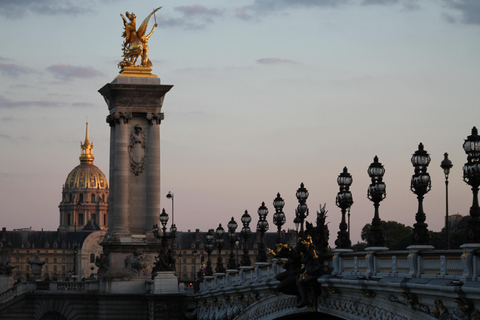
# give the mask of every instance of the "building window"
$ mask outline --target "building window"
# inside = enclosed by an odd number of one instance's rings
[[[83,226],[84,224],[84,217],[83,213],[82,213],[78,215],[78,222],[79,226]]]
[[[48,262],[48,258],[45,258],[45,260],[44,260],[47,264]]]
[[[83,194],[80,194],[79,197],[79,202],[83,202]]]
[[[65,263],[65,258],[62,258],[62,263]]]
[[[62,266],[62,272],[65,272],[66,270],[65,266]]]
[[[67,225],[70,225],[71,223],[71,215],[69,214],[67,214]]]
[[[105,213],[103,216],[103,225],[107,225],[107,217]]]
[[[102,201],[105,202],[105,194],[102,194]]]
[[[53,266],[53,271],[56,272],[57,272],[57,266]],[[27,269],[27,271],[28,271],[28,270]]]
[[[48,266],[45,266],[45,272],[46,272],[50,271],[48,270]]]
[[[96,224],[96,214],[91,214],[91,218]]]
[[[96,254],[92,253],[90,255],[90,263],[95,263],[95,255]]]
[[[95,201],[95,196],[93,193],[91,196],[91,202],[94,203]]]
[[[57,263],[57,258],[54,258],[54,263]]]

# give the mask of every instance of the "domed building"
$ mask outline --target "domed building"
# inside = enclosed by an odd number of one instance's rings
[[[106,230],[108,225],[108,200],[109,192],[108,181],[105,175],[98,167],[94,165],[93,144],[89,139],[88,121],[86,127],[85,141],[81,145],[80,164],[69,173],[63,186],[62,196],[62,200],[59,206],[60,214],[60,231],[72,231],[81,229],[91,220],[102,230]]]

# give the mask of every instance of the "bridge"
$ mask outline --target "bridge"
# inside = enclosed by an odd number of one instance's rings
[[[466,245],[460,250],[433,250],[427,246],[412,246],[409,250],[399,251],[388,251],[383,248],[372,248],[364,252],[352,252],[348,250],[338,250],[329,264],[333,272],[325,274],[316,279],[321,289],[311,304],[299,307],[298,296],[279,293],[277,288],[280,283],[275,277],[283,270],[282,265],[284,261],[277,260],[270,264],[261,263],[251,268],[243,268],[239,271],[233,270],[204,279],[196,296],[198,320],[229,319],[241,320],[246,319],[293,319],[301,316],[307,319],[317,317],[321,314],[323,319],[393,319],[397,320],[420,319],[480,319],[480,262],[477,252],[479,245]]]
[[[19,284],[0,294],[0,319],[10,319],[12,314],[34,319],[87,319],[89,315],[105,314],[107,319],[130,315],[137,318],[160,319],[170,318],[207,320],[228,319],[242,320],[247,319],[295,319],[301,316],[305,319],[316,319],[321,315],[322,319],[387,319],[391,320],[426,319],[480,319],[480,244],[467,244],[456,250],[434,250],[427,246],[411,246],[408,250],[390,251],[385,248],[370,248],[366,251],[356,252],[346,249],[333,249],[334,254],[328,262],[328,272],[314,279],[319,289],[315,292],[307,290],[308,304],[302,304],[302,277],[296,279],[297,294],[285,294],[278,289],[282,282],[276,279],[285,271],[286,258],[273,259],[271,263],[257,263],[253,266],[219,273],[204,278],[197,293],[180,288],[179,293],[166,295],[155,294],[154,282],[150,280],[145,283],[145,294],[121,296],[105,294],[102,289],[102,282],[98,280],[81,282],[28,282]]]

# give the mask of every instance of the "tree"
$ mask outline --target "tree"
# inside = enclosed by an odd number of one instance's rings
[[[385,237],[385,246],[392,250],[400,250],[405,249],[411,244],[410,237],[412,233],[412,227],[393,221],[381,221],[381,227],[383,228]],[[361,235],[362,240],[366,241],[370,232],[371,224],[367,224],[362,228]]]

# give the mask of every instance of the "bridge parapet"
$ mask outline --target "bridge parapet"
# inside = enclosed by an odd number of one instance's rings
[[[475,250],[470,250],[467,248],[463,250],[416,250],[413,248],[412,250],[396,251],[378,251],[356,252],[346,252],[336,253],[332,261],[333,269],[332,275],[342,275],[347,276],[354,275],[367,278],[374,277],[436,278],[440,278],[465,281],[468,280],[478,281],[480,273],[480,257],[476,255]]]
[[[59,292],[64,293],[95,292],[99,292],[99,281],[77,282],[55,282],[38,281],[34,282],[24,282],[16,285],[0,294],[0,305],[16,297],[28,292],[42,292],[57,293]]]

